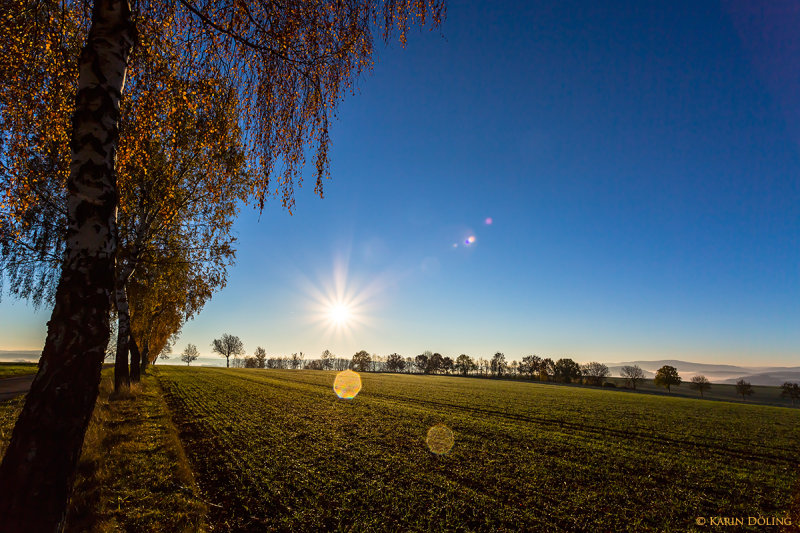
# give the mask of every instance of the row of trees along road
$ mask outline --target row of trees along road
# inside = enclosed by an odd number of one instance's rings
[[[39,367],[0,468],[0,531],[56,531],[61,528],[82,442],[96,397],[113,311],[118,322],[115,386],[128,384],[127,348],[147,361],[222,284],[234,252],[229,231],[238,201],[254,200],[261,209],[272,194],[290,211],[307,150],[314,152],[315,190],[321,197],[323,180],[328,175],[329,115],[362,72],[371,67],[375,31],[385,40],[398,32],[403,43],[411,21],[438,26],[445,15],[442,1],[394,0],[327,3],[304,2],[280,3],[139,0],[132,9],[126,0],[93,1],[8,0],[0,20],[0,125],[3,137],[0,172],[0,247],[11,294],[54,303]],[[131,367],[134,380],[140,365]]]

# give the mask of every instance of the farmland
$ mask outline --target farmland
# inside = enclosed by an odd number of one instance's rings
[[[37,363],[0,363],[0,379],[10,377],[33,374],[37,373],[38,367]]]
[[[786,517],[798,473],[800,410],[528,383],[412,375],[362,374],[363,388],[353,401],[338,399],[332,390],[334,372],[162,367],[156,371],[205,501],[209,503],[211,526],[221,530],[518,530],[665,531],[708,530],[695,525],[697,517]],[[442,424],[451,429],[456,443],[447,455],[432,454],[425,443],[428,429]]]

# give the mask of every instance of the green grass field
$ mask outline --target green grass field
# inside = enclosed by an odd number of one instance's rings
[[[10,377],[21,375],[35,374],[38,369],[38,363],[0,363],[0,379]]]
[[[156,371],[205,501],[209,502],[209,524],[222,530],[371,530],[709,531],[695,525],[697,517],[786,517],[798,475],[800,410],[738,403],[717,402],[597,389],[475,379],[362,373],[364,388],[353,401],[339,400],[331,389],[334,372],[161,367]],[[448,455],[433,455],[426,445],[427,430],[437,424],[446,424],[455,434],[455,444]]]

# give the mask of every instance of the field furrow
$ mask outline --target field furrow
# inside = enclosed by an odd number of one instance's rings
[[[363,391],[352,401],[339,400],[332,391],[334,372],[206,369],[163,367],[157,372],[205,497],[212,503],[212,521],[222,530],[417,530],[691,531],[698,516],[785,516],[798,471],[800,411],[776,407],[733,404],[526,383],[427,376],[363,374]],[[442,422],[455,432],[455,445],[447,455],[433,455],[424,442],[429,428]]]

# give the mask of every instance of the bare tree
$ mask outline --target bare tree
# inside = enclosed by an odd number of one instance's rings
[[[198,360],[199,354],[196,345],[192,344],[188,344],[184,350],[181,355],[181,361],[186,363],[188,367],[192,361]]]
[[[302,351],[298,353],[293,353],[290,358],[289,362],[291,369],[297,369],[302,368],[303,364],[303,360],[306,359]]]
[[[709,380],[705,376],[701,375],[696,375],[691,379],[689,387],[694,390],[698,390],[702,399],[704,396],[704,391],[711,388],[711,384]]]
[[[239,357],[245,353],[242,341],[236,336],[225,333],[220,339],[214,339],[211,345],[212,351],[226,358],[226,366],[230,368],[230,357]]]
[[[491,370],[492,374],[498,377],[502,377],[506,372],[508,367],[505,356],[502,352],[498,352],[494,354],[491,360]]]
[[[636,390],[637,383],[641,382],[645,379],[645,375],[643,370],[637,365],[626,365],[621,368],[621,376],[626,380],[626,386]]]
[[[333,370],[335,356],[327,349],[322,352],[321,356],[321,360],[322,364],[324,370]]]
[[[376,354],[372,354],[371,357],[370,367],[370,371],[375,372],[377,372],[381,370],[382,357]]]
[[[590,362],[581,366],[581,372],[586,383],[597,386],[602,385],[603,380],[609,375],[609,370],[606,365],[598,362]]]
[[[176,340],[175,336],[168,338],[162,347],[154,357],[152,363],[155,364],[157,360],[169,360],[172,352],[172,348]]]
[[[477,363],[477,369],[479,375],[484,376],[488,375],[490,367],[490,364],[488,360],[483,358],[478,358]]]
[[[736,384],[736,389],[737,395],[741,395],[746,402],[746,397],[755,393],[750,382],[743,380],[745,379],[739,379]]]
[[[796,400],[800,399],[800,385],[797,383],[786,382],[781,385],[781,397],[789,397],[793,407],[795,404]]]

